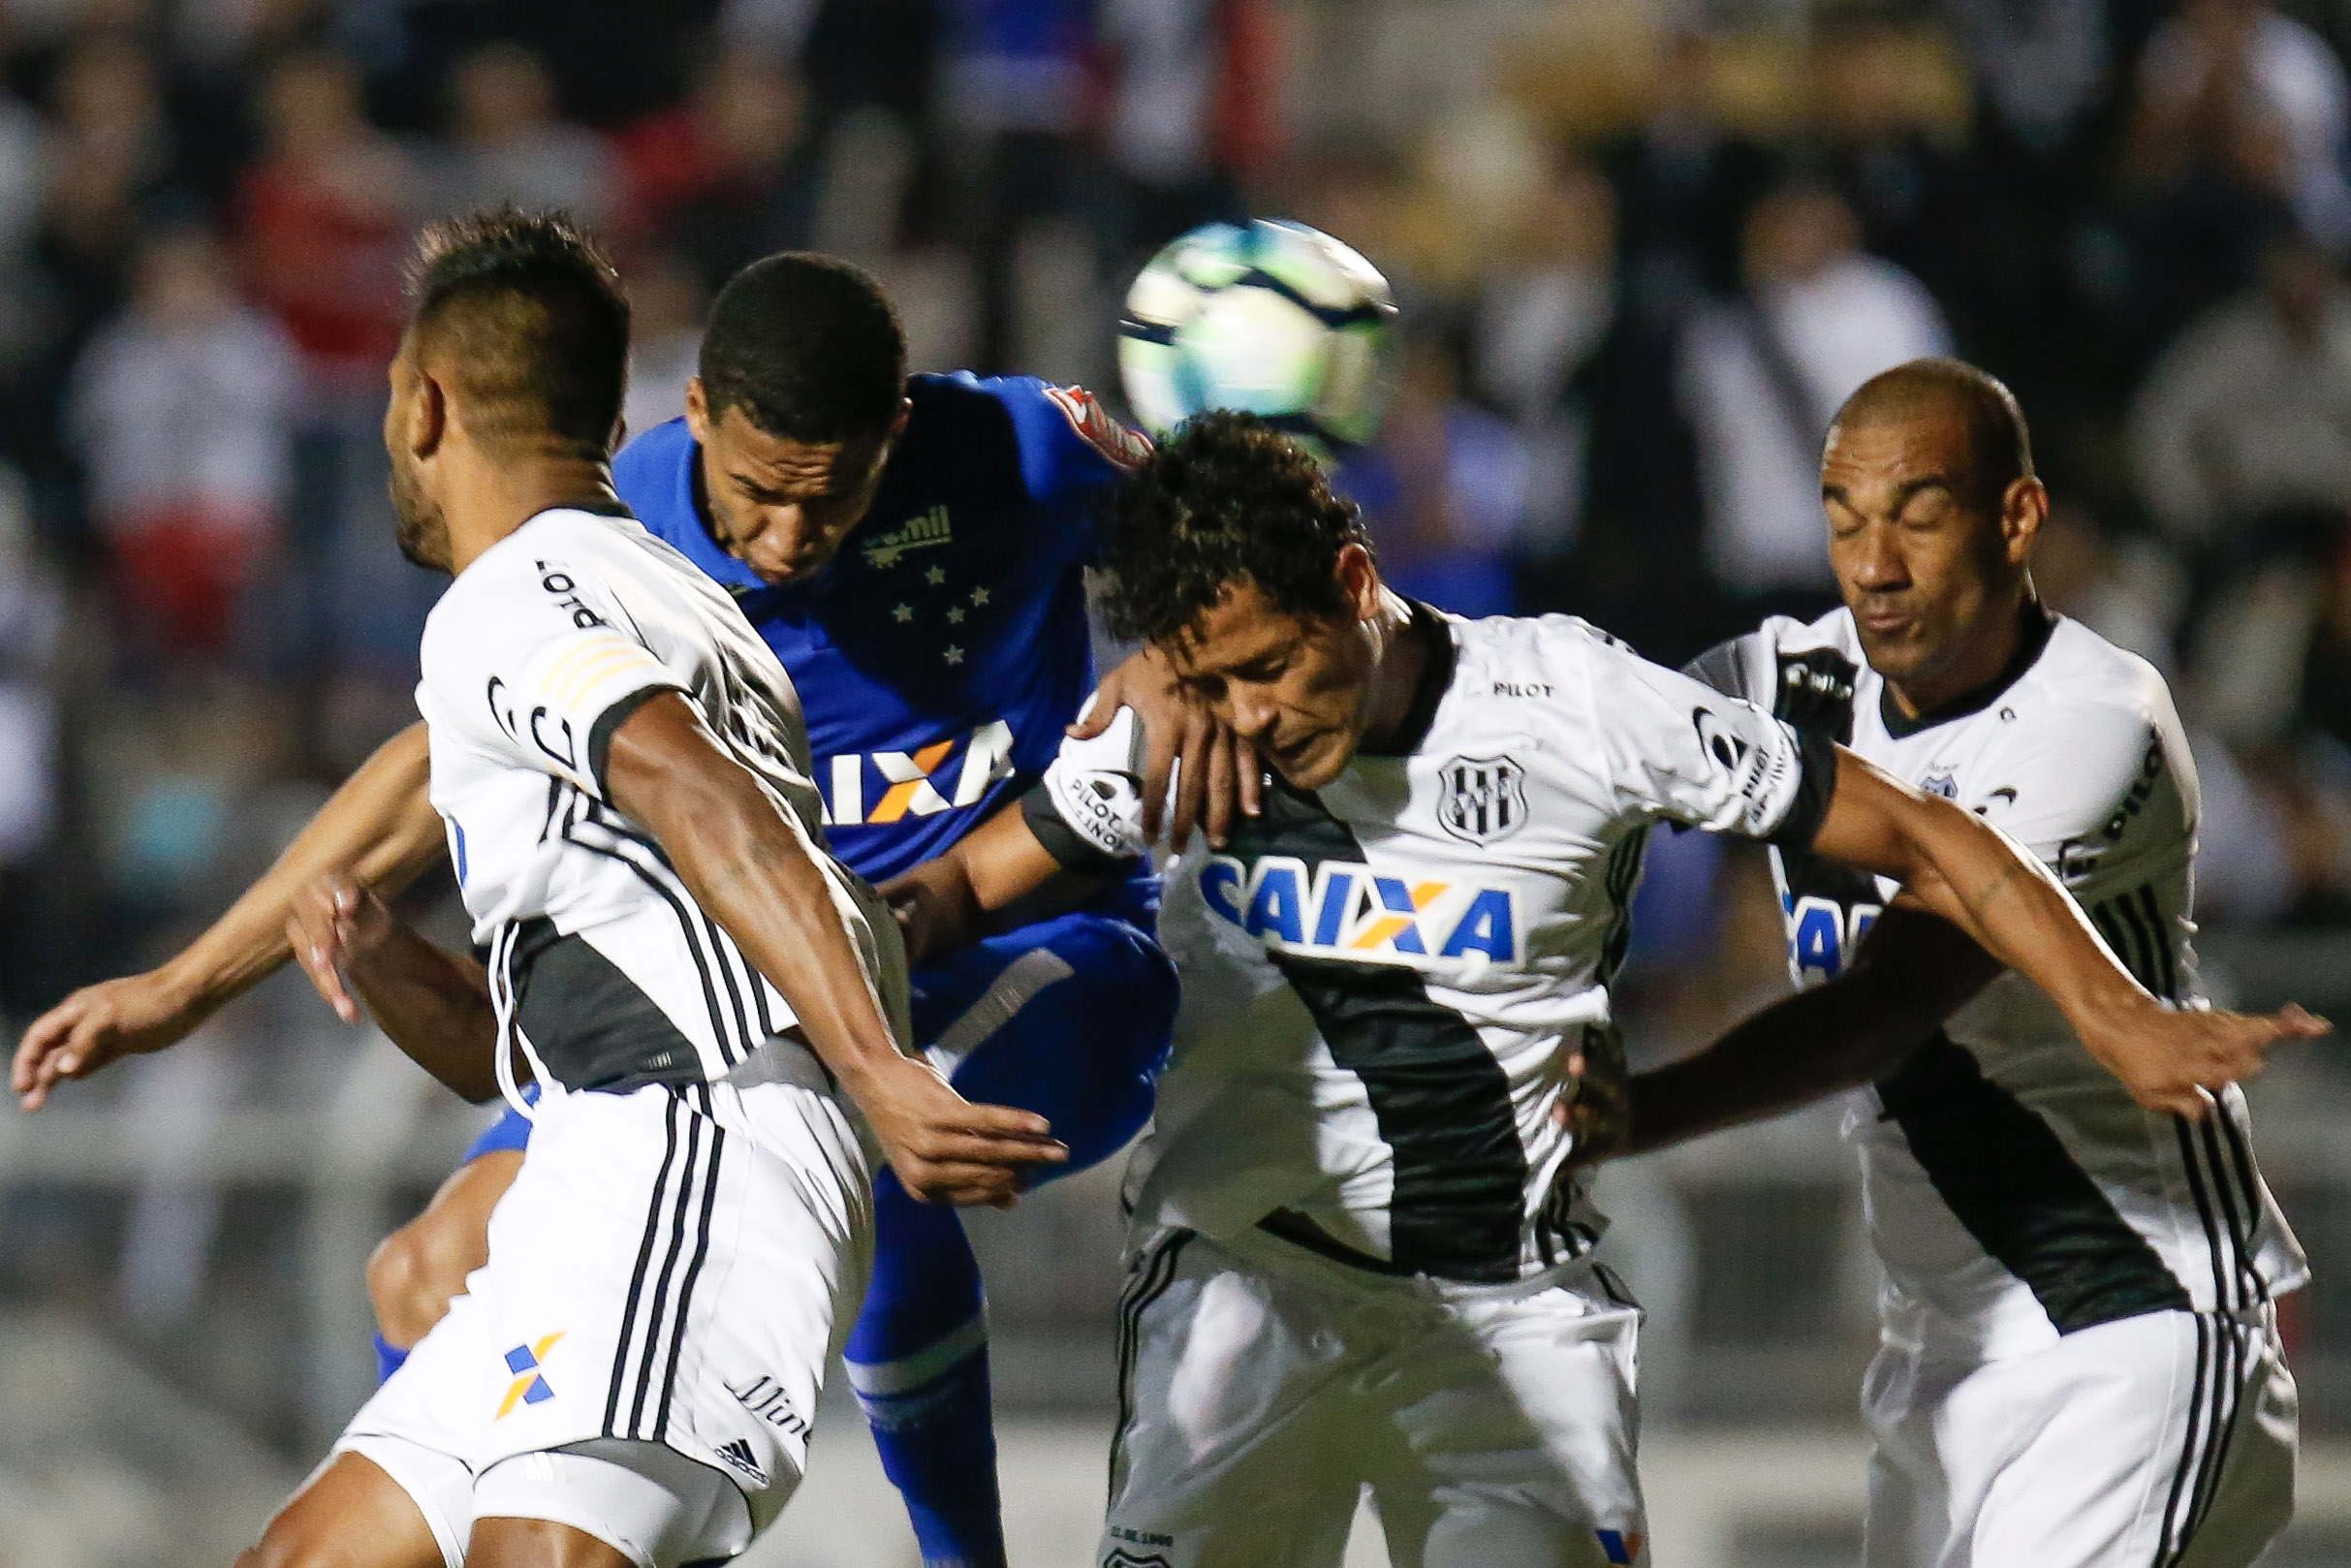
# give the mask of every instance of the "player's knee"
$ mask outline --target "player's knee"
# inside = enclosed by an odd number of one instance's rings
[[[448,1216],[429,1211],[383,1239],[367,1265],[367,1286],[381,1333],[395,1347],[413,1348],[447,1311],[449,1301],[463,1289],[466,1275],[481,1262],[479,1238],[457,1235]]]

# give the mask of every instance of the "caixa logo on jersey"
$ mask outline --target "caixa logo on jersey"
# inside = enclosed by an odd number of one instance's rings
[[[1513,894],[1508,888],[1388,874],[1359,863],[1326,862],[1310,869],[1301,859],[1275,856],[1245,862],[1229,856],[1214,856],[1201,865],[1197,883],[1207,909],[1273,951],[1355,962],[1411,964],[1480,956],[1495,962],[1514,963],[1519,956]]]
[[[1850,906],[1817,895],[1781,894],[1790,947],[1790,962],[1801,983],[1834,979],[1882,912],[1882,904],[1859,903]]]
[[[999,720],[979,727],[963,743],[953,737],[907,751],[887,750],[835,755],[827,762],[829,790],[824,820],[827,827],[885,826],[977,804],[993,784],[1014,774],[1014,736],[1009,724]],[[962,754],[961,768],[952,770],[949,765],[960,743]]]
[[[1510,757],[1475,758],[1456,756],[1438,769],[1441,792],[1437,804],[1438,821],[1451,835],[1482,846],[1511,834],[1523,825],[1528,813],[1523,788],[1524,769]]]

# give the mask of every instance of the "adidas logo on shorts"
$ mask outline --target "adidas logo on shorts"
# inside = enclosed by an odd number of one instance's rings
[[[719,1458],[760,1487],[768,1485],[768,1477],[758,1462],[751,1447],[744,1439],[737,1438],[719,1445],[715,1451]]]

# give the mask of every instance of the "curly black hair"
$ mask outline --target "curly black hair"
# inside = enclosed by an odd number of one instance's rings
[[[889,429],[904,396],[908,353],[900,322],[887,295],[872,277],[844,260],[814,253],[786,252],[752,263],[724,286],[713,305],[701,349],[698,371],[712,420],[737,407],[751,423],[770,436],[813,445],[876,436]]]
[[[1113,632],[1121,637],[1160,643],[1185,634],[1238,582],[1252,582],[1275,609],[1298,615],[1345,615],[1350,607],[1334,574],[1337,557],[1348,544],[1371,547],[1358,508],[1335,495],[1321,465],[1303,447],[1256,415],[1215,410],[1188,422],[1111,493],[1105,522],[1105,569],[1111,580],[1106,610]]]
[[[595,242],[565,214],[498,207],[432,223],[422,232],[409,267],[410,338],[420,355],[428,355],[463,403],[467,427],[485,442],[554,442],[583,456],[606,455],[617,426],[626,387],[630,312],[616,270]]]

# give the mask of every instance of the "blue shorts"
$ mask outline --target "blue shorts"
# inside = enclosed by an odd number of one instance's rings
[[[947,955],[910,974],[915,1041],[967,1099],[1034,1111],[1047,1116],[1072,1157],[1042,1179],[1086,1168],[1118,1151],[1149,1116],[1157,1079],[1168,1059],[1178,990],[1176,967],[1148,933],[1156,900],[1133,894],[1128,884],[1086,909],[1041,921]],[[466,1151],[467,1163],[491,1151],[524,1148],[530,1136],[530,1120],[512,1108]],[[523,1092],[535,1102],[535,1083]]]
[[[483,1132],[466,1150],[460,1164],[468,1164],[491,1152],[522,1150],[528,1143],[532,1122],[510,1104],[502,1116]],[[522,1096],[527,1103],[536,1104],[540,1091],[537,1082],[522,1085]]]

